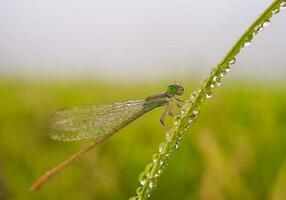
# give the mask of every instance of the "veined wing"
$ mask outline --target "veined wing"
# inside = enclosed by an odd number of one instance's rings
[[[101,139],[108,136],[114,129],[123,124],[137,113],[143,110],[145,101],[141,100],[136,100],[130,101],[116,103],[108,105],[90,105],[74,107],[67,109],[57,111],[52,119],[51,126],[51,132],[50,134],[52,139],[63,141],[74,141],[84,139]]]

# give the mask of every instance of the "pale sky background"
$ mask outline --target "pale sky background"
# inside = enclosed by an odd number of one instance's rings
[[[222,57],[249,25],[272,1],[266,0],[207,0],[201,1],[181,0],[52,0],[0,0],[0,74],[43,77],[80,76],[123,78],[131,77],[141,79],[161,77],[176,74],[185,76],[196,73],[206,77],[210,69],[214,67]],[[286,10],[273,17],[271,25],[255,38],[253,44],[241,53],[232,73],[238,76],[269,80],[286,79]]]

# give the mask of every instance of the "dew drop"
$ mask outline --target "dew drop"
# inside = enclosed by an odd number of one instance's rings
[[[264,28],[269,26],[271,24],[270,20],[266,20],[263,24],[263,26]]]
[[[166,140],[168,143],[171,139],[172,134],[171,133],[169,130],[166,134]]]
[[[194,115],[196,116],[199,112],[199,110],[198,109],[194,109],[193,112]]]
[[[235,57],[229,61],[229,64],[232,65],[236,63],[236,58]]]
[[[156,186],[156,179],[152,178],[154,179],[150,179],[149,183],[149,187],[152,189],[154,189]]]
[[[260,25],[258,31],[258,32],[262,32],[264,30],[263,26]]]
[[[144,173],[145,171],[146,176],[149,177],[152,170],[154,166],[154,164],[153,163],[149,163],[145,168]]]
[[[280,9],[282,10],[286,9],[286,1],[283,1],[280,5]]]
[[[206,93],[205,95],[207,99],[209,99],[213,96],[212,95],[209,91],[209,93]]]
[[[147,198],[150,198],[151,194],[150,195],[150,191],[147,190],[146,195]]]
[[[215,88],[215,84],[211,84],[211,86],[210,84],[211,88]]]
[[[141,196],[142,190],[143,188],[142,187],[138,187],[136,190],[136,194],[139,196]]]
[[[262,25],[257,25],[254,29],[255,32],[253,33],[256,34],[259,32],[263,31],[263,29],[264,29]]]
[[[177,137],[182,137],[184,134],[183,130],[182,132],[181,130],[177,135],[179,136]]]
[[[217,81],[218,77],[216,75],[213,77],[213,81]]]
[[[251,45],[251,41],[246,41],[243,46],[243,47],[247,47]]]
[[[192,100],[194,100],[196,95],[194,94],[192,94],[190,98]]]
[[[165,147],[165,143],[161,143],[159,146],[159,152],[161,155],[164,151]]]
[[[174,148],[176,151],[178,149],[179,145],[178,143],[175,143]]]
[[[152,160],[154,163],[157,163],[159,158],[160,158],[160,155],[156,153],[154,155],[153,153]]]
[[[217,82],[216,83],[216,87],[219,87],[221,84],[221,82],[219,81]]]
[[[192,123],[196,118],[197,116],[193,113],[189,116],[190,121],[191,120],[193,120]]]
[[[174,126],[178,126],[178,120],[181,118],[177,116],[175,122],[174,121]]]
[[[225,76],[226,72],[224,69],[220,74],[220,77],[223,78]]]
[[[139,181],[142,186],[144,186],[146,184],[147,178],[146,174],[143,172],[139,175]]]
[[[193,121],[193,119],[191,117],[189,120],[188,118],[188,122],[190,125]]]
[[[165,163],[165,167],[169,165],[169,162],[167,160]]]
[[[228,72],[230,71],[230,67],[229,66],[225,68],[225,71]]]
[[[185,111],[183,110],[182,110],[177,114],[181,116],[184,115]]]
[[[160,174],[159,173],[155,173],[154,176],[155,178],[159,177]]]
[[[279,13],[280,9],[278,8],[276,8],[272,10],[272,14],[276,14]]]

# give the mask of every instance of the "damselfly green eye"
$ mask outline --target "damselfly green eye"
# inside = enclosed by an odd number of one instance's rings
[[[167,93],[174,95],[182,95],[184,91],[184,88],[180,85],[176,83],[175,84],[169,85],[167,89]]]

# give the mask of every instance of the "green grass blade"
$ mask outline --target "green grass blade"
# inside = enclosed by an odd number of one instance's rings
[[[190,127],[197,118],[198,114],[199,114],[201,105],[208,99],[212,97],[215,88],[221,85],[221,80],[227,73],[236,60],[236,56],[243,48],[251,43],[255,35],[269,25],[271,17],[275,14],[279,13],[285,6],[286,2],[281,0],[275,0],[249,27],[225,56],[214,69],[203,83],[200,88],[191,95],[183,107],[179,116],[175,120],[173,128],[166,134],[166,141],[160,144],[159,148],[159,152],[153,155],[153,161],[146,166],[144,171],[139,176],[139,181],[141,185],[136,191],[136,196],[130,198],[133,199],[146,199],[150,197],[153,190],[155,189],[158,178],[166,167],[171,155],[178,147],[185,133],[189,131]]]

